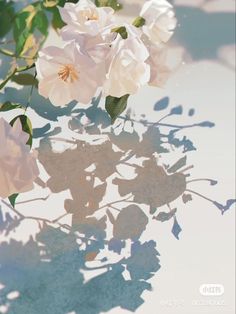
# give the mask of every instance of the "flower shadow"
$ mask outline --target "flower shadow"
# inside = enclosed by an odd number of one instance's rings
[[[68,121],[68,127],[75,135],[75,139],[64,139],[56,137],[47,126],[43,131],[43,137],[39,142],[38,157],[48,176],[44,184],[54,195],[69,189],[70,195],[63,200],[66,213],[72,217],[70,225],[62,223],[60,219],[52,221],[35,217],[40,227],[40,232],[26,244],[13,240],[0,243],[0,283],[4,286],[0,291],[0,305],[9,307],[7,313],[42,314],[65,314],[73,312],[81,314],[99,314],[118,307],[134,312],[143,302],[141,295],[146,290],[151,290],[150,280],[160,268],[159,255],[154,240],[146,240],[145,233],[151,223],[172,221],[172,233],[179,240],[182,229],[177,220],[178,211],[174,201],[190,202],[195,191],[188,188],[191,165],[187,165],[187,152],[197,149],[187,137],[179,134],[184,130],[195,127],[211,128],[215,125],[208,121],[183,125],[165,123],[165,118],[175,115],[179,116],[183,114],[182,105],[169,109],[169,99],[165,97],[154,105],[154,110],[164,112],[163,118],[156,122],[150,122],[144,115],[140,118],[134,117],[128,112],[126,116],[119,117],[116,125],[108,127],[108,117],[106,112],[98,107],[96,101],[91,108],[80,110],[74,108],[73,115]],[[3,233],[8,233],[19,225],[23,219],[34,219],[21,215],[12,219],[9,215],[0,216],[0,226]],[[173,163],[162,157],[172,155],[173,148],[179,152],[180,158]],[[62,151],[56,151],[54,146],[59,140],[68,146]],[[192,117],[195,110],[189,110],[188,115]],[[13,291],[18,292],[17,297],[12,298]],[[211,185],[215,185],[216,181],[208,179]],[[234,201],[229,201],[226,206],[231,206]],[[223,211],[218,202],[216,207]],[[142,132],[137,126],[142,125]],[[38,131],[38,139],[42,135]],[[13,210],[14,215],[20,213]],[[87,135],[82,140],[81,135]]]

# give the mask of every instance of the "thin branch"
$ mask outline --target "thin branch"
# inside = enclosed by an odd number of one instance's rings
[[[0,49],[0,53],[10,57],[21,59],[31,60],[35,60],[36,58],[37,57],[22,56],[18,56],[14,53],[6,49]]]
[[[18,67],[14,68],[14,69],[2,82],[0,85],[0,90],[7,84],[10,79],[11,81],[11,79],[16,73],[20,73],[28,70],[36,66],[34,65],[36,64],[33,64],[30,66],[23,67],[17,68]]]
[[[16,72],[17,74],[17,68],[16,68],[4,79],[6,80],[2,80],[4,81],[0,84],[0,90],[7,84],[10,79],[11,81],[11,79],[15,74]]]
[[[34,86],[34,84],[31,85],[30,93],[28,98],[27,103],[25,107],[24,114],[25,114],[27,110],[30,105],[32,97]],[[34,81],[35,81],[37,74],[36,70],[34,76]]]

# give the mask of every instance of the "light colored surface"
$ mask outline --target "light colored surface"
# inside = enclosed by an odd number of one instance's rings
[[[235,306],[234,302],[235,288],[234,284],[235,244],[235,217],[233,208],[223,216],[214,206],[195,196],[193,201],[184,206],[180,203],[178,217],[182,227],[181,240],[177,241],[170,232],[171,223],[159,224],[155,222],[150,224],[143,238],[147,240],[154,239],[157,243],[157,248],[161,255],[161,268],[150,281],[153,287],[153,291],[143,293],[144,304],[135,312],[139,314],[233,314]],[[193,121],[211,120],[217,125],[212,129],[197,128],[186,131],[197,147],[197,151],[188,154],[189,163],[195,165],[192,171],[193,177],[208,177],[220,181],[217,186],[211,187],[206,183],[193,183],[195,190],[203,192],[211,198],[223,201],[229,198],[233,198],[235,193],[235,102],[234,84],[235,79],[233,66],[234,48],[233,43],[224,45],[224,39],[220,40],[215,56],[210,56],[207,52],[205,58],[194,58],[191,52],[178,43],[178,37],[172,39],[171,55],[174,56],[175,72],[164,89],[144,88],[136,95],[131,98],[130,105],[137,114],[145,113],[151,121],[157,121],[160,117],[158,112],[153,113],[153,104],[159,99],[168,95],[172,106],[182,104],[186,112],[193,107],[197,111]],[[18,207],[25,214],[32,214],[53,219],[64,212],[64,199],[68,197],[68,191],[58,194],[54,194],[45,202],[29,203]],[[177,4],[197,7],[202,6],[209,12],[232,12],[233,6],[231,0],[225,1],[190,1],[176,0]],[[220,297],[202,297],[199,292],[200,284],[223,284],[226,292]],[[37,231],[37,224],[33,222],[22,224],[15,236],[27,241],[29,235]],[[128,11],[128,19],[136,15],[141,0],[132,2],[125,0],[123,5]],[[37,190],[28,193],[22,197],[28,199],[46,195],[47,191]],[[189,122],[189,117],[183,115],[179,118],[170,118],[165,122],[185,124]],[[42,122],[33,111],[29,111],[35,127],[41,126]],[[129,312],[120,308],[110,310],[110,314],[124,314]],[[68,118],[61,118],[59,123],[66,123]],[[204,43],[199,43],[202,48],[204,56]],[[206,17],[200,16],[199,23]],[[218,24],[222,24],[220,15]],[[184,64],[178,61],[183,58]],[[196,24],[195,32],[199,31]],[[220,36],[226,36],[223,32]],[[113,198],[109,194],[107,198]]]
[[[211,205],[195,196],[194,201],[181,210],[179,218],[183,228],[183,233],[180,241],[176,242],[168,231],[169,225],[153,225],[149,230],[149,237],[155,236],[158,248],[161,253],[161,269],[151,281],[153,285],[153,293],[145,293],[144,298],[145,302],[137,312],[139,314],[154,314],[158,313],[167,314],[214,314],[218,313],[231,314],[235,313],[235,215],[234,208],[223,217]],[[195,61],[190,59],[186,62],[187,50],[183,56],[184,65],[182,65],[171,79],[163,91],[148,89],[142,91],[133,101],[133,105],[141,113],[144,107],[146,113],[148,109],[148,104],[153,104],[158,97],[169,95],[173,104],[183,104],[184,108],[195,108],[199,120],[208,119],[216,123],[216,127],[210,130],[200,129],[190,130],[191,138],[197,145],[197,151],[192,153],[190,157],[195,167],[192,172],[196,177],[210,177],[219,180],[219,185],[215,188],[202,184],[196,184],[195,189],[206,193],[214,199],[228,195],[235,195],[235,77],[234,68],[226,65],[236,59],[234,47],[220,46],[217,52],[219,56],[225,50],[224,57],[227,63],[222,63],[220,58],[211,60],[204,59]],[[191,1],[175,0],[176,4],[197,7],[202,7],[209,12],[234,12],[235,5],[234,1]],[[203,297],[199,292],[200,284],[214,283],[223,284],[226,292],[220,297]],[[121,314],[129,312],[118,309],[111,314]],[[198,44],[204,49],[204,44],[200,42]],[[199,30],[196,25],[195,33]],[[185,123],[183,116],[181,122]]]

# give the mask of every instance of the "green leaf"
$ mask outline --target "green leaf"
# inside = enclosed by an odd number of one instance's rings
[[[144,18],[140,16],[138,17],[134,20],[132,24],[136,27],[138,28],[143,26],[144,24],[145,26],[145,22],[146,22]]]
[[[95,2],[96,6],[101,7],[110,7],[116,11],[122,9],[123,6],[116,0],[95,0]]]
[[[59,1],[60,0],[44,0],[43,2],[43,6],[47,8],[52,8],[58,5]]]
[[[46,15],[45,12],[41,11],[39,11],[35,16],[33,20],[32,25],[33,29],[36,28],[45,36],[47,36],[48,32],[48,20]]]
[[[16,198],[17,198],[19,194],[13,194],[9,197],[8,198],[9,200],[11,205],[13,206],[11,207],[15,207]]]
[[[107,96],[106,99],[105,106],[106,110],[110,116],[111,118],[112,123],[114,123],[117,117],[125,110],[127,106],[127,102],[128,98],[130,95],[128,94],[126,95],[125,95],[120,98],[115,97],[111,96]]]
[[[10,122],[11,127],[12,126],[13,126],[17,119],[21,119],[20,120],[22,126],[22,130],[28,134],[29,134],[29,138],[26,144],[32,147],[33,135],[33,131],[31,122],[29,118],[25,115],[20,115],[16,117]]]
[[[5,0],[0,0],[0,38],[4,37],[11,29],[12,27],[12,23],[14,16],[15,12],[14,14],[13,2],[8,2]]]
[[[16,55],[19,56],[24,48],[27,39],[36,29],[42,33],[42,35],[47,36],[48,32],[48,20],[46,15],[44,11],[43,10],[43,5],[42,7],[38,1],[34,3],[27,6],[16,15],[13,31],[14,38],[16,43]]]
[[[24,107],[20,104],[16,103],[12,103],[8,101],[6,102],[1,105],[0,106],[0,112],[9,111],[15,109],[23,109]]]
[[[55,30],[60,29],[64,26],[66,25],[61,18],[59,11],[57,7],[54,7],[52,11],[52,15],[53,13],[51,24],[52,22],[52,26]]]
[[[14,28],[13,29],[13,33],[16,44],[16,55],[20,55],[20,54],[24,47],[24,45],[28,36],[30,35],[30,28],[26,25],[26,21],[29,16],[30,16],[29,12],[23,12],[19,14],[18,14],[15,20]]]
[[[110,31],[120,34],[120,35],[123,39],[127,39],[128,38],[128,34],[126,28],[127,27],[121,26],[119,27],[114,28]]]
[[[26,86],[31,85],[37,86],[38,83],[36,78],[31,74],[27,73],[21,73],[23,74],[18,74],[13,76],[13,77],[10,79],[14,82],[20,85]]]

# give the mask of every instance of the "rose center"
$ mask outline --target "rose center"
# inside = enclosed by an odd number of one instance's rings
[[[91,11],[86,11],[88,12],[84,12],[83,14],[87,21],[95,21],[99,19],[97,12]]]
[[[91,14],[91,15],[87,17],[87,19],[88,21],[93,20],[98,20],[98,16],[94,13]]]
[[[73,65],[63,65],[59,71],[58,74],[59,78],[65,82],[68,82],[73,83],[73,82],[78,80],[79,78],[78,72]]]

